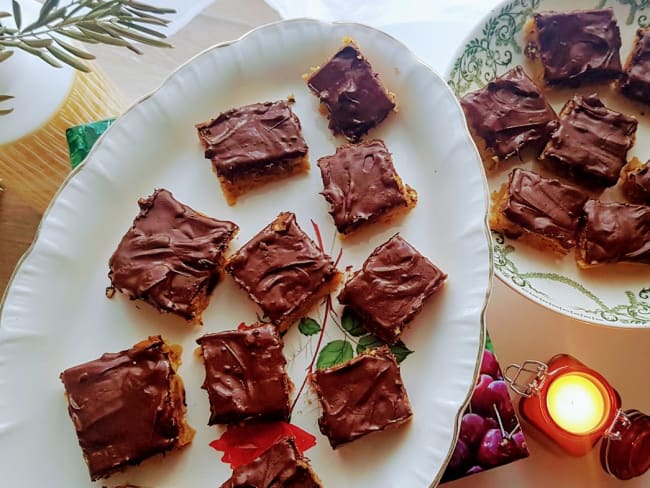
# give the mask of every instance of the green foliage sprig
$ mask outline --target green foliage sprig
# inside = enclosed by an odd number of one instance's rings
[[[166,27],[170,21],[160,16],[176,12],[172,9],[161,8],[134,0],[73,0],[60,6],[60,0],[47,0],[43,3],[37,19],[27,25],[23,25],[21,5],[17,0],[12,0],[12,12],[0,11],[0,63],[10,58],[17,49],[27,52],[58,68],[67,65],[84,72],[89,72],[91,68],[84,62],[95,58],[92,54],[74,44],[74,40],[89,44],[103,44],[126,48],[136,53],[142,54],[133,42],[158,47],[172,47],[163,40],[167,37],[157,29]],[[8,27],[2,20],[13,16],[16,28]],[[0,94],[0,103],[10,100],[13,96]],[[0,115],[6,115],[14,109],[0,109]]]

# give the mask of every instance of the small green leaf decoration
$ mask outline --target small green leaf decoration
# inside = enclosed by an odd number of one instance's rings
[[[303,317],[300,321],[298,326],[300,333],[306,336],[315,335],[321,331],[321,326],[314,319],[307,317]]]
[[[344,330],[354,337],[358,337],[363,335],[367,332],[358,316],[348,307],[345,307],[343,311],[341,320],[341,324]]]
[[[325,345],[319,354],[317,361],[317,369],[323,369],[328,368],[352,359],[354,354],[352,346],[347,340],[335,340]]]
[[[390,348],[398,363],[400,363],[406,359],[409,355],[413,353],[413,351],[409,349],[401,340],[398,343],[390,347]]]
[[[21,28],[22,20],[21,9],[20,5],[16,0],[12,0],[12,6],[13,14],[16,26],[19,31]]]
[[[368,349],[380,347],[386,344],[374,335],[369,334],[360,338],[359,342],[358,342],[356,350],[357,354],[361,354]]]

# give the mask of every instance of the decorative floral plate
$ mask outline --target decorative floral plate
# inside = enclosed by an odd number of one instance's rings
[[[564,259],[557,259],[493,232],[493,253],[495,273],[504,282],[527,297],[549,308],[582,321],[616,327],[650,327],[650,266],[625,264],[609,265],[587,270],[578,270],[572,253]],[[458,98],[485,85],[489,81],[517,65],[529,67],[523,53],[523,26],[534,12],[552,10],[561,11],[612,7],[622,34],[621,60],[627,59],[636,29],[650,24],[650,1],[621,0],[515,0],[503,3],[494,9],[472,32],[454,57],[446,78]],[[564,89],[553,91],[548,98],[557,111],[573,93],[586,94],[597,91],[606,104],[619,111],[633,115],[640,121],[635,145],[628,154],[629,158],[636,156],[643,161],[650,159],[650,108],[630,102],[615,93],[609,93],[602,87],[591,86],[575,90]],[[498,189],[514,166],[531,167],[532,161],[506,163],[503,170],[487,179],[491,193]],[[604,199],[619,200],[621,196],[616,189],[606,191]]]
[[[197,336],[256,321],[259,310],[229,277],[219,284],[203,317],[204,327],[191,327],[176,317],[160,314],[146,304],[130,302],[119,292],[110,300],[105,297],[109,258],[138,211],[137,199],[165,187],[179,200],[213,217],[235,221],[241,230],[230,251],[234,251],[283,211],[295,211],[299,225],[336,258],[342,248],[339,269],[358,268],[374,248],[398,232],[450,275],[445,287],[424,307],[395,350],[414,411],[414,419],[402,427],[367,437],[333,451],[318,429],[319,403],[309,388],[303,390],[290,421],[317,438],[317,444],[306,453],[325,487],[424,488],[438,482],[457,436],[459,418],[478,376],[478,361],[484,342],[483,316],[491,279],[490,237],[486,227],[487,189],[477,153],[466,129],[460,107],[445,82],[412,55],[405,46],[377,30],[357,25],[298,20],[266,25],[236,41],[211,48],[177,70],[155,91],[115,121],[63,186],[43,219],[36,241],[13,276],[0,310],[0,469],[3,486],[83,487],[91,484],[67,410],[59,373],[70,366],[127,348],[150,335],[161,334],[184,349],[179,372],[186,386],[189,422],[197,431],[192,444],[181,451],[153,458],[94,486],[191,487],[212,488],[226,481],[232,470],[209,444],[223,434],[223,427],[208,427],[209,409],[207,394],[201,388],[205,369],[194,352]],[[342,241],[336,237],[316,164],[318,158],[332,153],[345,141],[334,137],[301,75],[333,54],[346,36],[354,37],[388,88],[396,94],[400,108],[370,135],[385,140],[401,177],[419,192],[418,206],[392,224],[381,224]],[[261,101],[285,99],[293,94],[313,167],[308,174],[270,184],[247,194],[233,208],[227,205],[209,161],[205,160],[194,125],[230,108]],[[285,353],[297,395],[313,357],[319,367],[341,362],[378,343],[340,310],[334,294],[334,316],[327,306],[314,309],[285,335]]]

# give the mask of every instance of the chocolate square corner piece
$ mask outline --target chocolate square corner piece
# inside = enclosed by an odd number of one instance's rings
[[[307,85],[326,107],[329,113],[329,126],[334,134],[341,134],[351,141],[356,142],[370,130],[381,123],[395,107],[394,95],[387,91],[356,44],[349,42],[333,55],[329,61],[307,78]]]
[[[398,426],[408,421],[413,416],[407,393],[402,380],[399,367],[395,358],[387,346],[370,349],[344,363],[325,369],[320,369],[310,375],[310,379],[319,399],[322,410],[322,414],[318,421],[321,432],[326,435],[333,449],[371,433]]]
[[[587,97],[575,96],[566,103],[560,114],[559,121],[554,127],[547,145],[542,153],[542,157],[555,163],[575,178],[600,187],[613,186],[618,180],[621,169],[626,163],[627,152],[633,146],[638,123],[636,119],[607,108],[595,93]]]
[[[546,178],[532,171],[516,168],[510,174],[508,180],[493,197],[493,204],[490,215],[490,227],[512,238],[524,241],[542,250],[549,249],[564,255],[576,245],[579,222],[584,205],[589,198],[587,193],[573,186],[562,183],[556,179]]]
[[[208,392],[211,413],[208,425],[233,423],[248,420],[288,420],[290,407],[289,394],[291,383],[285,370],[286,362],[282,351],[283,343],[275,326],[271,324],[259,324],[254,326],[235,330],[208,334],[198,338],[196,342],[200,345],[206,374],[202,388]]]
[[[578,265],[582,268],[588,268],[608,263],[627,262],[650,264],[650,206],[629,204],[613,202],[601,202],[597,200],[589,200],[584,207],[584,222],[579,236],[578,251],[576,255]]]
[[[276,442],[259,456],[248,464],[235,468],[231,477],[219,487],[221,488],[322,488],[321,482],[313,471],[307,459],[298,450],[292,437],[285,437]]]
[[[132,300],[140,299],[155,307],[159,312],[170,312],[182,317],[191,323],[201,323],[201,312],[207,307],[210,295],[220,278],[224,252],[238,231],[238,226],[232,222],[210,218],[177,201],[167,189],[157,189],[149,198],[139,200],[140,211],[129,230],[124,236],[109,261],[109,277],[113,287]]]
[[[226,271],[261,309],[265,316],[283,332],[294,322],[303,316],[319,298],[330,293],[339,283],[340,275],[333,262],[299,226],[293,213],[284,211],[272,222],[254,236],[229,259],[226,265]]]
[[[362,320],[363,325],[372,333],[388,344],[397,344],[403,331],[421,309],[425,301],[435,293],[445,282],[448,276],[400,236],[397,234],[375,249],[363,264],[362,269],[355,272],[347,282],[338,299],[341,304],[349,306]]]
[[[521,153],[525,148],[532,148],[539,152],[548,138],[550,123],[557,120],[557,116],[540,89],[524,71],[521,66],[516,66],[477,91],[466,94],[461,100],[461,105],[466,115],[471,132],[476,142],[487,170],[492,169],[500,162]]]
[[[610,81],[621,76],[622,70],[620,58],[621,36],[613,9],[607,9],[560,12],[541,12],[533,15],[534,32],[537,54],[543,68],[544,81],[549,85],[562,85],[577,86],[586,82]]]
[[[274,102],[256,103],[223,112],[210,121],[196,125],[199,138],[205,150],[205,158],[210,159],[219,179],[228,203],[234,206],[238,197],[252,189],[272,181],[309,171],[308,148],[302,134],[300,121],[286,100]]]
[[[636,158],[632,158],[632,160],[623,168],[621,172],[622,190],[624,194],[630,202],[640,204],[650,205],[650,161],[643,163]]]
[[[68,412],[74,424],[80,445],[92,480],[106,478],[130,465],[136,465],[153,455],[173,450],[191,442],[194,432],[185,420],[185,394],[182,380],[175,371],[181,362],[175,346],[170,346],[159,336],[154,336],[118,353],[106,353],[98,359],[67,369],[60,374],[68,401]]]
[[[391,155],[382,140],[372,140],[372,141],[338,147],[334,155],[321,157],[318,161],[324,188],[323,195],[331,206],[330,213],[334,220],[337,230],[342,234],[348,234],[367,224],[388,219],[401,210],[412,208],[417,203],[417,192],[409,186],[404,184],[394,167]]]
[[[620,85],[620,89],[623,94],[629,98],[648,104],[650,104],[650,28],[637,29],[634,46],[627,60],[624,70],[624,75]]]

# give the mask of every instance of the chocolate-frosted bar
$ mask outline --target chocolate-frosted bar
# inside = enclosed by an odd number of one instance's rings
[[[579,222],[583,207],[589,196],[579,189],[555,179],[546,178],[534,172],[517,168],[510,173],[508,180],[494,198],[494,205],[490,217],[490,225],[492,229],[499,231],[512,238],[521,238],[540,248],[549,247],[563,254],[576,245]]]
[[[208,425],[230,423],[251,419],[278,420],[287,420],[289,415],[289,392],[291,383],[285,371],[286,361],[282,352],[283,344],[276,327],[271,324],[264,324],[235,330],[208,334],[196,339],[201,348],[206,373],[202,388],[208,391],[211,413]]]
[[[330,212],[339,233],[347,234],[364,225],[387,218],[398,210],[405,210],[415,205],[417,201],[417,193],[411,187],[403,184],[393,165],[392,157],[382,140],[372,140],[372,141],[338,147],[334,155],[322,157],[318,161],[324,188],[322,193],[331,206]]]
[[[580,233],[579,238],[577,261],[580,267],[585,268],[607,263],[624,262],[633,262],[650,264],[650,206],[609,202],[601,202],[597,200],[590,200],[584,205],[585,221]]]
[[[575,96],[566,103],[560,114],[559,122],[555,124],[548,143],[541,156],[553,162],[574,177],[599,186],[613,186],[618,181],[620,170],[626,163],[627,153],[634,143],[638,121],[633,117],[625,115],[605,107],[596,94],[585,97]]]
[[[557,116],[541,91],[526,74],[520,65],[489,82],[485,87],[462,97],[461,103],[473,135],[482,154],[485,165],[490,170],[497,162],[519,154],[523,149],[531,147],[539,151],[546,141],[549,133],[548,123],[556,120]]]
[[[169,191],[160,188],[147,198],[139,201],[140,211],[131,228],[124,236],[109,261],[109,277],[113,287],[133,300],[138,299],[144,300],[160,311],[174,313],[193,323],[200,322],[202,312],[208,304],[209,296],[219,280],[224,251],[238,231],[237,225],[231,222],[218,220],[208,217],[177,201]]]
[[[196,125],[199,138],[204,148],[206,158],[210,159],[219,178],[227,200],[230,205],[234,204],[239,196],[253,188],[273,180],[308,171],[309,165],[307,158],[308,148],[302,135],[300,121],[287,102],[283,100],[275,102],[257,103],[229,110],[220,114],[211,121]]]
[[[329,127],[336,134],[341,134],[351,141],[356,142],[371,129],[381,123],[395,107],[393,96],[384,87],[369,63],[356,45],[350,43],[341,48],[332,58],[319,69],[308,77],[307,82],[308,86],[326,107],[329,113]]]
[[[635,100],[650,104],[650,28],[637,29],[634,46],[625,66],[624,75],[620,85],[621,92],[626,96]]]
[[[340,276],[331,258],[321,251],[313,240],[309,238],[298,225],[294,214],[290,212],[283,212],[271,223],[254,236],[229,259],[226,265],[226,270],[238,284],[262,310],[264,314],[283,332],[296,320],[302,317],[315,301],[326,294],[339,283]]]
[[[386,242],[375,249],[363,264],[362,269],[358,270],[346,283],[338,298],[339,302],[350,307],[362,320],[363,326],[386,343],[395,344],[399,339],[402,332],[420,310],[426,300],[442,286],[448,276],[400,236],[396,234]]]
[[[637,158],[633,158],[621,171],[622,189],[626,197],[633,203],[650,205],[650,160],[642,164]]]
[[[545,82],[550,85],[568,85],[575,86],[584,82],[610,80],[620,76],[622,70],[620,58],[621,37],[619,28],[612,9],[561,12],[541,12],[533,15],[533,37],[531,41],[535,46],[533,51],[542,63]],[[526,52],[531,53],[530,47]]]
[[[282,438],[265,451],[257,458],[248,464],[235,468],[231,477],[219,488],[322,488],[320,481],[312,470],[307,460],[298,450],[292,438]]]
[[[319,399],[323,414],[318,421],[321,432],[326,435],[333,449],[373,432],[381,431],[389,427],[399,426],[411,418],[412,411],[396,360],[387,345],[379,348],[367,350],[362,354],[346,362],[327,369],[319,369],[311,375],[310,379]]]
[[[65,388],[68,404],[68,411],[75,427],[80,445],[92,480],[105,478],[129,465],[135,465],[156,454],[166,452],[191,442],[194,432],[185,421],[185,395],[182,381],[176,373],[180,360],[172,346],[168,346],[160,336],[155,336],[119,353],[106,353],[98,359],[67,369],[60,376]]]

